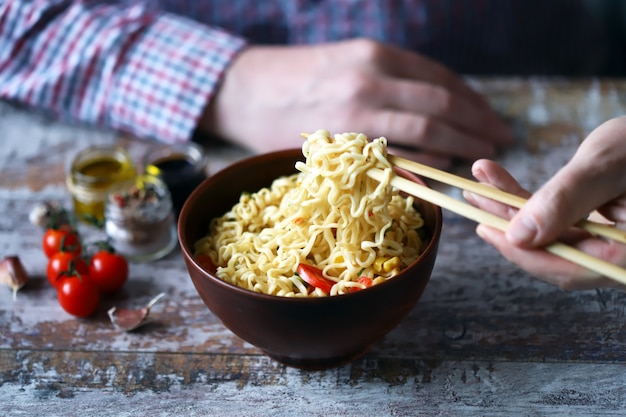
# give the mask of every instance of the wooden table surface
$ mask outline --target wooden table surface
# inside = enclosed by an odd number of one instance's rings
[[[5,416],[324,416],[520,416],[524,415],[617,416],[626,415],[626,294],[613,290],[567,292],[540,282],[505,261],[475,235],[473,223],[446,212],[440,251],[432,278],[419,304],[402,323],[364,357],[343,367],[322,371],[306,371],[282,366],[230,333],[203,304],[190,281],[179,250],[159,262],[132,264],[129,282],[118,296],[106,298],[94,319],[76,319],[63,311],[45,277],[46,260],[40,248],[41,230],[29,223],[28,213],[37,202],[54,199],[69,205],[69,196],[64,185],[66,166],[74,152],[94,143],[122,143],[138,158],[150,143],[120,138],[112,133],[54,123],[44,117],[0,103],[0,256],[19,255],[31,277],[14,302],[9,288],[0,289],[0,415]],[[607,80],[543,80],[500,79],[473,81],[515,126],[519,141],[499,159],[526,186],[534,190],[567,161],[586,134],[602,121],[626,113],[626,82]],[[167,295],[151,310],[154,322],[130,334],[114,329],[106,313],[109,307],[140,307],[161,291]],[[211,172],[249,154],[232,146],[209,147]],[[458,173],[467,173],[468,166],[459,166]]]

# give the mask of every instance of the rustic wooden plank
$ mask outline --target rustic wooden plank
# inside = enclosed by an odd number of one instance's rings
[[[623,415],[626,399],[624,391],[626,373],[623,365],[583,363],[579,364],[525,363],[466,361],[431,361],[418,358],[364,358],[342,368],[312,372],[283,367],[262,356],[169,354],[117,353],[103,352],[97,355],[82,352],[34,351],[0,352],[0,363],[18,362],[19,369],[8,372],[1,368],[3,400],[0,404],[0,415],[36,415],[43,409],[47,415],[80,416],[88,415],[109,416],[144,415],[169,416],[181,413],[186,416],[263,416],[290,417],[296,415],[329,416],[382,416],[417,415],[432,416],[575,415],[613,416]]]

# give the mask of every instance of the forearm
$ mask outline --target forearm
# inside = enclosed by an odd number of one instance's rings
[[[85,122],[170,142],[186,140],[194,129],[206,104],[212,97],[219,81],[230,62],[245,43],[241,39],[183,18],[159,12],[142,3],[127,6],[111,2],[34,1],[28,2],[10,0],[0,4],[0,98],[48,110],[63,119]]]

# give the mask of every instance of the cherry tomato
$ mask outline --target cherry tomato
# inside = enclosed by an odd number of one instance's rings
[[[56,229],[52,228],[47,229],[42,240],[42,247],[45,254],[49,259],[56,253],[62,250],[71,251],[76,257],[80,256],[82,252],[82,248],[78,234],[75,230],[68,226]]]
[[[117,291],[124,285],[128,278],[129,272],[129,267],[127,259],[123,256],[117,253],[110,247],[97,252],[91,259],[89,266],[89,275],[91,279],[99,288],[103,293],[111,293]]]
[[[69,314],[79,317],[88,317],[94,314],[98,306],[100,298],[100,293],[96,284],[90,279],[88,275],[72,275],[62,278],[58,284],[57,289],[57,294],[60,305]]]
[[[336,283],[324,277],[321,269],[307,264],[300,263],[297,268],[297,272],[300,277],[306,282],[314,287],[319,288],[326,293],[330,294],[332,286]]]
[[[87,262],[82,258],[76,257],[72,252],[61,251],[52,255],[48,261],[47,270],[47,277],[52,286],[56,288],[63,277],[77,272],[82,275],[88,274],[89,270]]]

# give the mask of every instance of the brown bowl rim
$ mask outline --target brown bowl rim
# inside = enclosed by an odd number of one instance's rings
[[[192,262],[196,268],[202,272],[202,278],[207,279],[215,284],[242,295],[272,302],[291,303],[324,304],[338,302],[346,297],[356,297],[375,294],[375,292],[382,291],[389,285],[393,285],[393,280],[403,278],[408,270],[422,260],[433,248],[438,246],[443,224],[443,217],[441,207],[426,201],[422,200],[422,204],[427,204],[435,207],[435,224],[428,244],[418,258],[390,280],[360,291],[333,296],[317,297],[288,297],[265,294],[257,292],[226,282],[205,269],[196,261],[188,245],[184,229],[183,220],[187,218],[187,212],[196,195],[200,193],[211,184],[218,181],[225,175],[232,171],[237,171],[241,165],[248,164],[258,159],[275,158],[280,158],[287,155],[292,156],[296,151],[302,153],[300,148],[288,149],[250,156],[235,162],[219,170],[207,178],[194,189],[185,202],[180,213],[177,228],[180,248],[188,262]],[[405,174],[425,184],[417,175],[405,171]]]

